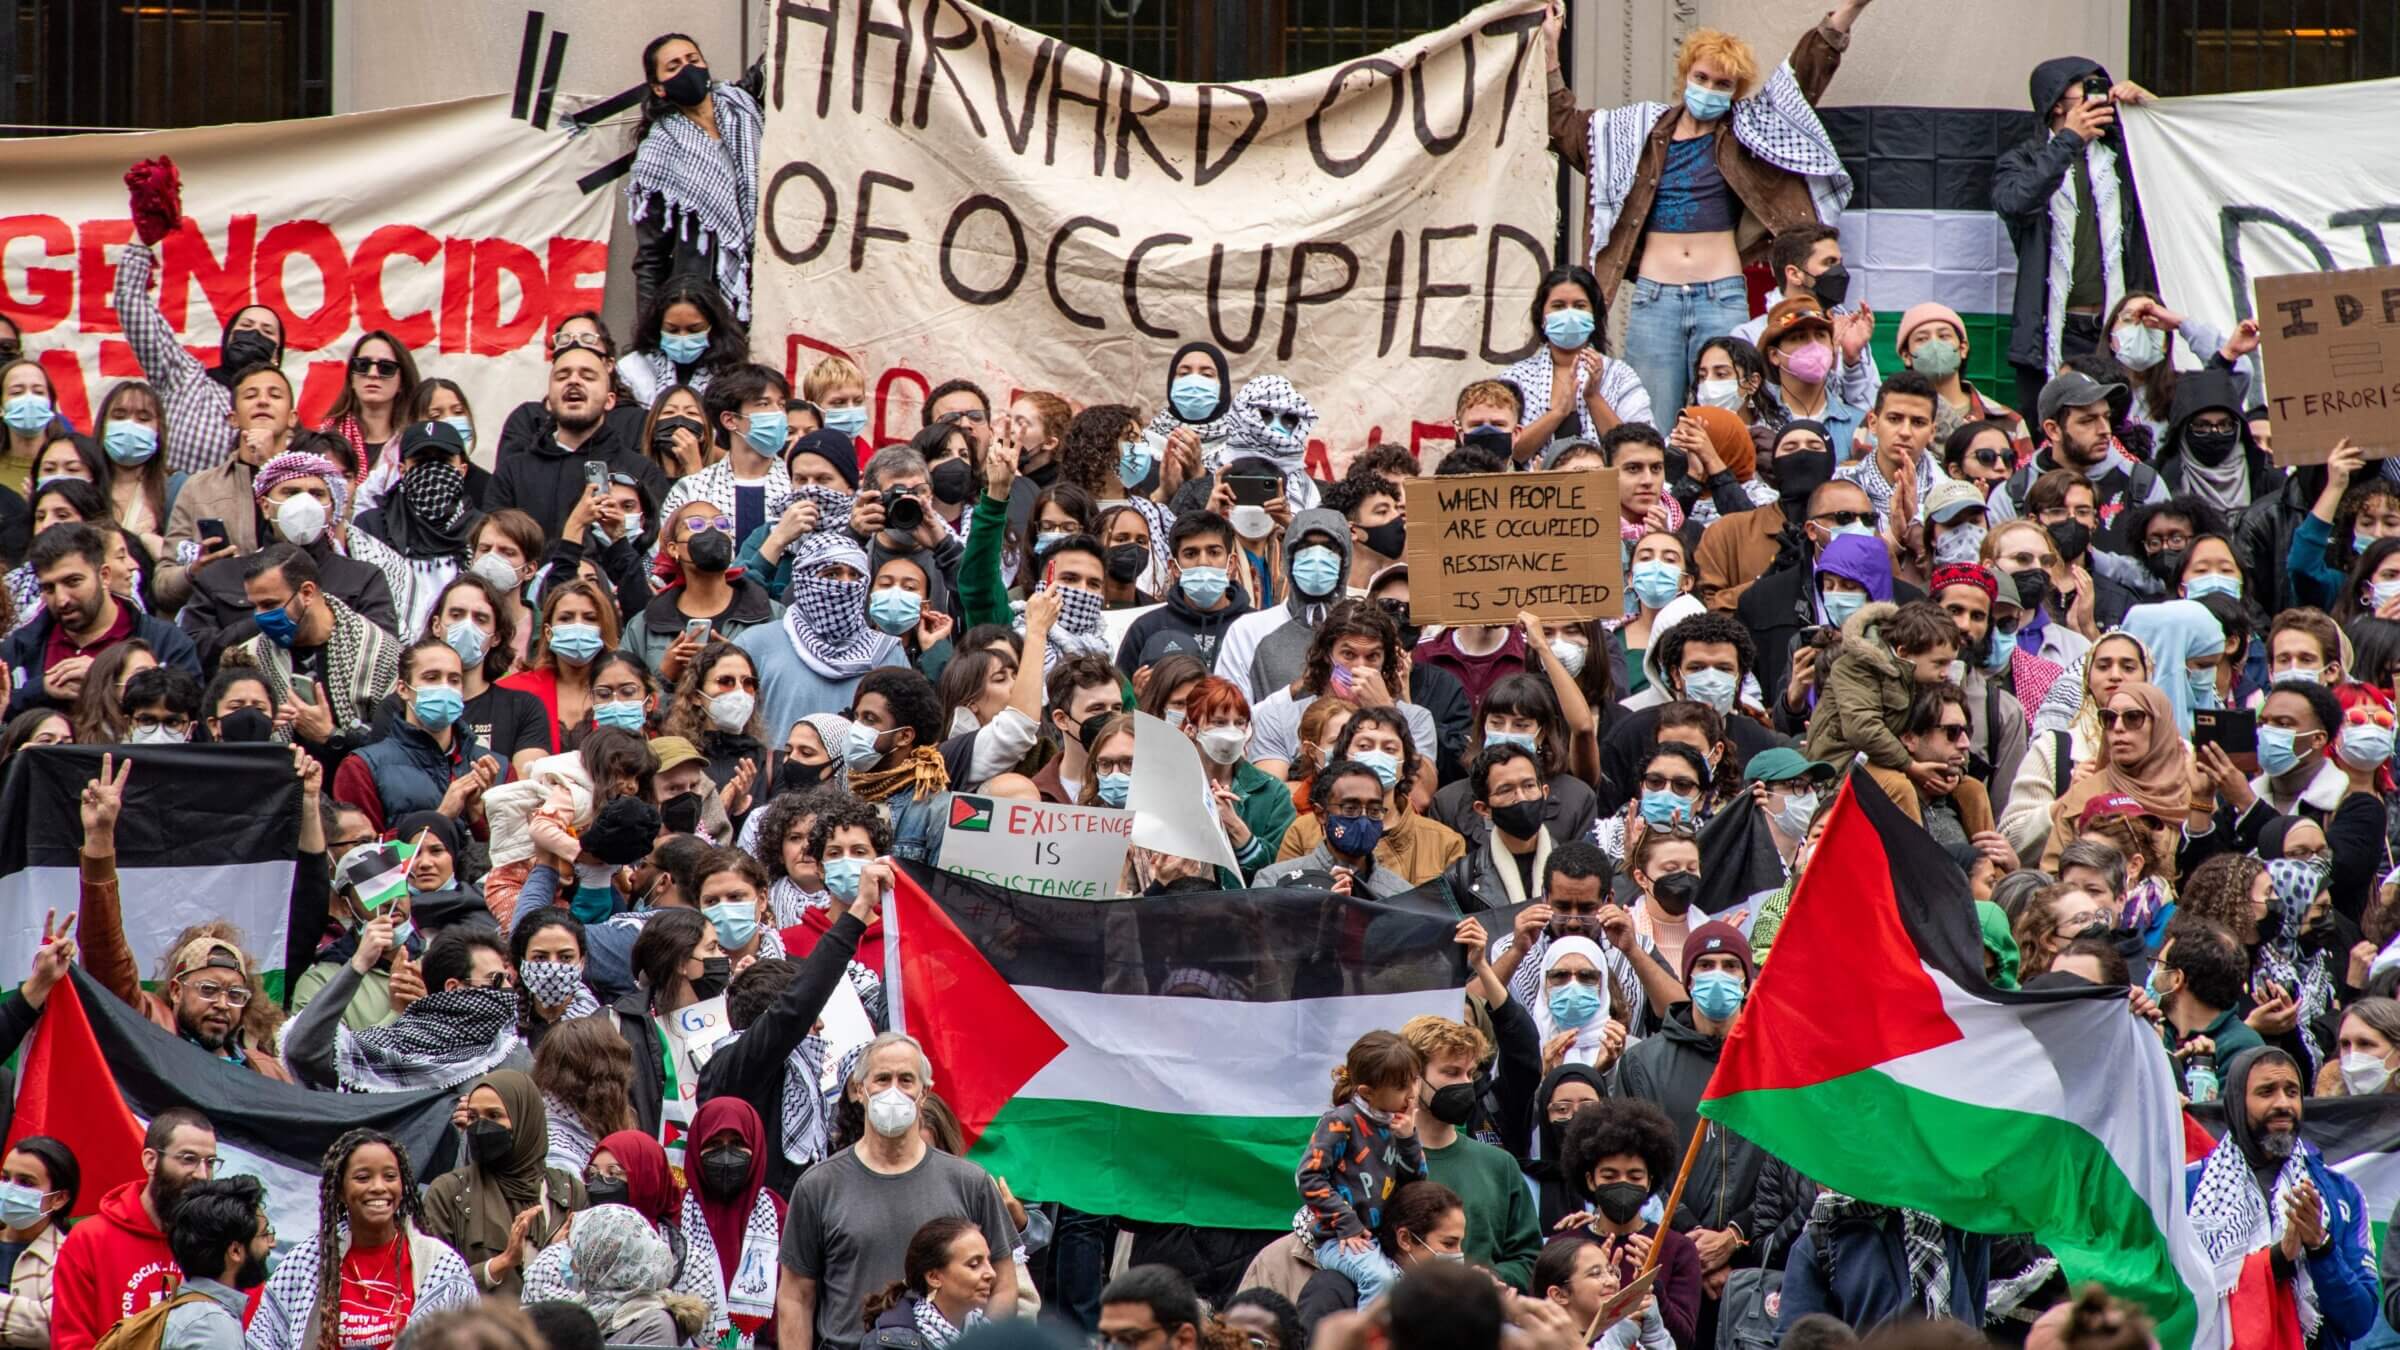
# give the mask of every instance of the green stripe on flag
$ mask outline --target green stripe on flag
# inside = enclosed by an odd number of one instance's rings
[[[1879,1069],[1867,1069],[1804,1087],[1744,1092],[1704,1103],[1703,1113],[1750,1139],[1770,1140],[1782,1160],[1821,1185],[1869,1203],[1904,1205],[1981,1232],[2034,1232],[2051,1249],[2071,1283],[2094,1281],[2146,1305],[2157,1321],[2159,1344],[2171,1348],[2192,1343],[2199,1311],[2174,1262],[2172,1248],[2146,1201],[2101,1141],[2072,1121],[2049,1115],[1983,1106],[1906,1086]]]
[[[1295,1174],[1316,1123],[1316,1116],[1217,1116],[1148,1111],[1096,1102],[1018,1097],[1008,1102],[970,1151],[970,1158],[995,1175],[1005,1177],[1013,1193],[1026,1200],[1056,1201],[1093,1214],[1170,1214],[1184,1224],[1251,1229],[1287,1229],[1300,1204]]]

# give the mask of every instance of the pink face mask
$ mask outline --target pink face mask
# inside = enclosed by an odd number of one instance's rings
[[[1811,384],[1822,383],[1831,371],[1833,360],[1832,349],[1827,344],[1813,342],[1803,347],[1785,352],[1783,358],[1784,367],[1796,378]]]

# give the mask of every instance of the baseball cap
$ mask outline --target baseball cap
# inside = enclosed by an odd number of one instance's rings
[[[1955,479],[1944,479],[1926,496],[1926,511],[1929,519],[1946,524],[1967,510],[1988,510],[1986,500],[1972,485]]]
[[[1802,777],[1830,778],[1834,771],[1829,763],[1809,758],[1799,751],[1786,746],[1776,746],[1752,756],[1743,771],[1749,780],[1767,783],[1779,783]]]
[[[400,443],[400,458],[405,461],[424,451],[437,451],[448,455],[465,456],[467,448],[459,432],[446,421],[435,419],[409,423],[402,429]]]
[[[2070,368],[2061,371],[2045,384],[2039,394],[2037,403],[2039,419],[2046,422],[2056,420],[2063,409],[2099,403],[2125,390],[2126,386],[2119,382],[2102,383],[2084,372]]]
[[[1818,297],[1804,294],[1786,297],[1769,310],[1760,338],[1760,347],[1764,349],[1794,331],[1811,329],[1831,333],[1832,326]]]
[[[196,971],[211,968],[230,970],[246,980],[249,974],[245,958],[238,948],[220,937],[203,936],[192,940],[179,949],[169,967],[171,979]]]
[[[2139,801],[2130,795],[2121,793],[2099,795],[2089,801],[2078,820],[2079,825],[2086,825],[2097,819],[2110,816],[2140,816],[2149,814]]]
[[[658,760],[658,772],[663,773],[684,763],[706,759],[689,739],[681,736],[662,736],[650,740],[648,744]]]

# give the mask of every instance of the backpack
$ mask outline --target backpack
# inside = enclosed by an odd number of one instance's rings
[[[1714,1350],[1773,1350],[1779,1343],[1777,1328],[1780,1315],[1780,1296],[1784,1273],[1763,1255],[1761,1267],[1735,1269],[1729,1276],[1721,1294],[1719,1324]]]
[[[157,1350],[162,1343],[168,1318],[173,1310],[193,1303],[207,1301],[211,1296],[202,1292],[184,1292],[162,1301],[139,1313],[120,1319],[95,1344],[92,1350]]]

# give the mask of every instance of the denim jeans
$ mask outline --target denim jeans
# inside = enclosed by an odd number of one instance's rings
[[[1690,378],[1700,350],[1709,340],[1729,334],[1749,317],[1746,281],[1739,274],[1706,282],[1663,285],[1640,277],[1631,282],[1633,296],[1626,330],[1624,359],[1632,366],[1650,395],[1655,423],[1671,428],[1681,409],[1688,404]]]
[[[1375,1300],[1400,1276],[1400,1269],[1378,1246],[1371,1243],[1362,1251],[1351,1250],[1337,1240],[1317,1243],[1313,1253],[1318,1268],[1334,1271],[1348,1277],[1358,1289],[1358,1305],[1363,1307]]]

